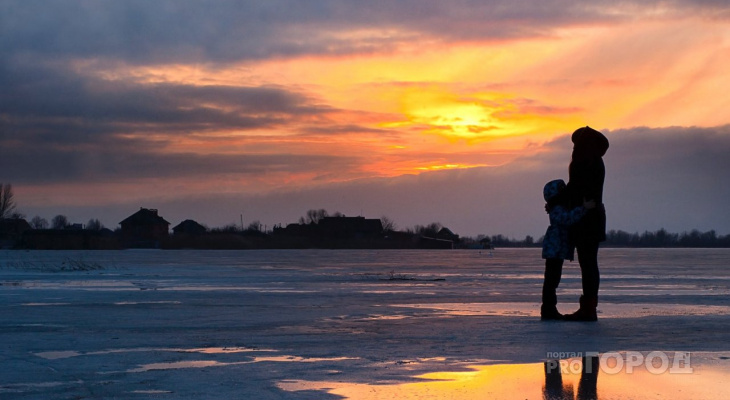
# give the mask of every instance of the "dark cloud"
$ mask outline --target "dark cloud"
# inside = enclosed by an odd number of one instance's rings
[[[560,0],[536,0],[515,2],[511,0],[477,1],[473,0],[441,1],[406,0],[397,1],[381,0],[364,2],[355,0],[267,1],[220,0],[214,3],[185,0],[130,0],[124,1],[66,0],[13,0],[0,2],[0,53],[4,56],[19,54],[42,54],[52,58],[95,58],[118,59],[133,63],[186,62],[226,62],[284,56],[381,51],[401,43],[428,40],[484,40],[548,35],[555,28],[580,25],[598,21],[628,20],[647,15],[657,8],[674,15],[728,16],[728,4],[722,1],[635,1],[617,3],[611,0],[584,2]],[[366,30],[372,33],[354,37],[345,33]]]
[[[392,130],[370,128],[365,126],[350,124],[341,124],[334,123],[325,125],[305,127],[297,131],[303,136],[323,135],[324,136],[338,136],[354,134],[370,134],[381,137],[397,138],[399,137],[398,133]]]
[[[163,153],[150,150],[143,146],[100,147],[91,151],[81,148],[61,148],[40,143],[34,146],[27,146],[19,150],[3,146],[0,150],[0,175],[4,180],[23,185],[54,184],[62,183],[73,184],[80,183],[92,185],[102,183],[140,181],[146,179],[195,179],[202,180],[216,178],[226,174],[245,176],[281,173],[321,173],[330,169],[345,170],[352,168],[358,163],[357,159],[337,156],[292,154],[285,153],[260,155],[246,154],[241,155],[219,154]]]
[[[310,116],[332,111],[327,107],[318,105],[304,95],[282,87],[268,86],[261,87],[193,86],[181,84],[146,84],[124,81],[110,81],[80,76],[70,70],[26,63],[7,61],[0,63],[0,114],[4,118],[7,130],[24,130],[37,129],[41,132],[50,130],[49,134],[63,133],[68,136],[81,130],[98,132],[163,131],[169,132],[232,129],[243,130],[276,126],[297,116]]]
[[[730,231],[730,214],[726,212],[726,205],[730,195],[730,186],[725,184],[730,178],[730,126],[712,128],[676,127],[658,129],[640,128],[620,130],[608,133],[612,141],[605,160],[611,167],[606,184],[607,195],[616,210],[613,214],[622,224],[615,227],[628,226],[635,230],[665,228],[676,231],[698,228],[706,230],[715,229],[726,233]]]
[[[239,135],[253,129],[273,129],[286,125],[291,129],[301,119],[310,119],[338,111],[320,104],[301,93],[274,86],[253,87],[193,86],[178,84],[146,84],[124,81],[110,81],[80,76],[67,68],[52,68],[47,65],[5,60],[0,62],[0,172],[5,181],[12,181],[16,184],[113,181],[134,178],[161,178],[226,173],[250,174],[268,172],[324,171],[328,166],[351,167],[352,160],[341,157],[298,154],[268,149],[269,155],[233,155],[219,154],[203,155],[171,153],[165,147],[188,136],[204,141],[208,132],[234,132]]]

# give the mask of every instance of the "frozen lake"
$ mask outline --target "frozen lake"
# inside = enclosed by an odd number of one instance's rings
[[[0,397],[4,399],[90,399],[101,398],[220,399],[455,398],[573,399],[577,398],[626,399],[730,399],[730,249],[600,249],[601,280],[598,323],[540,322],[539,311],[543,264],[539,249],[499,249],[491,251],[323,251],[206,251],[0,252]],[[567,263],[558,296],[561,312],[576,310],[581,281],[577,262]],[[590,380],[581,374],[586,367],[576,355],[598,352],[606,362]],[[546,375],[543,361],[564,357],[561,375]],[[680,369],[662,371],[662,359]]]

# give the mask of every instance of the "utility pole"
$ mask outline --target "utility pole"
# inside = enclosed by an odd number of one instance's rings
[[[241,213],[240,216],[241,229],[242,233],[244,231],[243,218],[243,213]]]

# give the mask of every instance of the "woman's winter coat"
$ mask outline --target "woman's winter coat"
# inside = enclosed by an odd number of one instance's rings
[[[599,132],[589,127],[585,127],[577,130],[573,133],[572,140],[574,144],[573,156],[569,168],[569,181],[567,185],[571,206],[582,205],[584,200],[594,200],[597,204],[596,208],[589,210],[583,219],[575,224],[571,229],[571,240],[577,244],[584,242],[600,242],[606,240],[606,214],[602,199],[605,176],[605,168],[602,158],[609,146],[607,138]]]

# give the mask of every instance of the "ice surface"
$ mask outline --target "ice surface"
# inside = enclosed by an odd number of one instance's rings
[[[539,249],[498,249],[492,252],[466,251],[208,251],[0,252],[0,362],[0,397],[29,399],[114,398],[314,398],[543,398],[542,362],[555,353],[658,351],[691,353],[694,373],[686,375],[631,373],[598,376],[598,391],[602,398],[663,398],[655,394],[672,389],[677,398],[730,398],[729,378],[730,364],[730,250],[643,249],[600,249],[601,286],[598,323],[540,322],[538,317],[543,264]],[[562,312],[575,310],[580,286],[578,263],[567,263],[558,296]],[[101,265],[103,269],[64,271],[59,266],[70,259],[77,265]],[[580,378],[567,373],[563,378],[565,388],[577,388]]]

